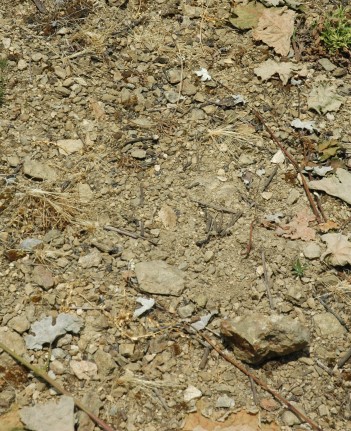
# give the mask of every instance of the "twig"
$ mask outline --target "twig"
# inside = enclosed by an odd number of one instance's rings
[[[36,376],[41,378],[48,384],[52,386],[58,392],[69,397],[73,398],[74,403],[78,408],[86,413],[90,418],[96,424],[105,431],[116,431],[107,424],[102,420],[88,410],[81,402],[81,401],[73,397],[72,394],[67,391],[62,387],[55,381],[48,376],[48,374],[39,368],[32,365],[19,355],[13,351],[1,342],[0,343],[0,348],[21,364],[33,372]]]
[[[302,412],[276,391],[272,389],[263,381],[246,369],[244,365],[237,361],[231,356],[223,351],[213,340],[206,335],[202,333],[198,333],[199,337],[201,337],[217,351],[217,353],[247,376],[252,378],[253,381],[263,389],[268,392],[276,399],[283,404],[297,416],[302,420],[310,425],[314,430],[319,431],[323,431],[321,427]]]
[[[209,354],[212,349],[210,346],[206,346],[200,363],[199,365],[199,369],[201,370],[205,368],[207,363]]]
[[[318,223],[318,224],[322,223],[322,219],[319,213],[316,205],[313,199],[313,197],[310,191],[306,180],[299,165],[293,157],[285,147],[279,140],[274,133],[266,123],[262,115],[254,108],[252,109],[255,115],[259,120],[268,132],[271,138],[291,163],[297,172],[300,176],[305,192],[310,204],[314,214]]]
[[[252,392],[253,396],[253,399],[256,406],[259,404],[258,400],[257,393],[254,380],[253,380],[251,376],[249,376],[249,379]]]
[[[47,11],[44,5],[41,0],[32,0],[39,11],[41,13],[45,14]]]
[[[245,257],[246,258],[248,257],[252,249],[253,245],[253,232],[254,224],[256,220],[255,217],[250,224],[250,227],[249,240],[245,251],[242,253]]]
[[[351,357],[351,347],[339,360],[337,364],[338,369],[339,368],[342,368],[345,364]]]
[[[105,225],[107,226],[104,226],[104,230],[117,232],[118,233],[122,235],[128,236],[135,239],[139,239],[140,238],[148,241],[155,246],[158,245],[157,242],[142,235],[137,233],[126,230],[121,228],[117,228],[109,225]]]
[[[268,187],[277,173],[278,169],[278,165],[276,165],[273,170],[272,172],[268,178],[263,185],[262,190],[263,193]]]
[[[335,318],[339,321],[341,325],[343,325],[348,332],[350,332],[350,330],[348,326],[344,320],[325,302],[324,301],[321,297],[318,297],[319,302],[324,306],[327,311],[334,315]]]
[[[320,361],[321,360],[316,359],[315,361],[317,365],[318,366],[326,372],[331,376],[335,375],[334,374],[333,370],[332,370]]]
[[[221,212],[223,212],[236,215],[240,214],[239,218],[242,214],[242,213],[226,207],[219,206],[201,201],[193,199],[192,198],[192,202],[196,203],[200,206],[203,207],[207,207],[215,210]]]
[[[270,283],[267,269],[266,265],[265,254],[263,249],[262,252],[262,262],[264,274],[264,281],[271,310],[275,309],[274,308],[274,305],[271,293],[270,287]]]

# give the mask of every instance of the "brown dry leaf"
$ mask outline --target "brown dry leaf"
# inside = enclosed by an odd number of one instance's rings
[[[158,216],[165,228],[170,230],[174,230],[176,226],[177,222],[177,216],[173,209],[167,205],[163,205],[158,214]]]
[[[308,72],[306,65],[298,65],[294,63],[290,62],[283,62],[279,63],[271,59],[269,59],[254,69],[254,73],[258,76],[264,81],[270,79],[273,75],[278,74],[280,78],[284,85],[286,85],[288,81],[293,75],[306,76]]]
[[[101,120],[105,115],[105,113],[104,104],[92,98],[90,100],[90,105],[95,116],[96,120]]]
[[[290,48],[290,43],[294,28],[294,20],[296,13],[285,8],[270,8],[263,12],[260,18],[257,26],[252,33],[255,40],[261,40],[269,46],[273,47],[276,52],[281,55],[286,56],[288,55]]]
[[[329,232],[331,230],[335,230],[339,228],[340,227],[338,223],[334,221],[330,220],[328,220],[328,221],[324,223],[320,223],[318,226],[319,231],[323,233]]]
[[[252,414],[242,410],[234,414],[233,414],[227,418],[224,422],[216,422],[203,416],[198,412],[189,414],[184,425],[183,431],[193,431],[197,430],[202,431],[275,431],[280,431],[280,427],[274,423],[266,424],[260,422],[258,414]]]
[[[336,266],[344,266],[350,264],[351,266],[351,242],[348,241],[348,236],[343,235],[339,233],[331,233],[321,236],[322,240],[327,243],[327,250],[322,254],[321,259],[326,261],[330,264]]]
[[[311,241],[315,239],[316,231],[308,226],[310,222],[315,221],[315,216],[309,213],[308,209],[304,209],[297,213],[292,221],[286,225],[282,225],[277,229],[277,233],[285,237],[293,239],[301,239],[305,241]]]

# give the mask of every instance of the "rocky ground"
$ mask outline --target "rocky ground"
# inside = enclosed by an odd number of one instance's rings
[[[190,325],[204,316],[212,317],[205,332],[225,352],[232,351],[243,366],[325,430],[346,431],[351,425],[350,366],[345,356],[351,345],[350,245],[347,241],[351,214],[347,179],[337,187],[346,191],[340,196],[318,192],[315,216],[291,160],[277,153],[280,141],[305,171],[306,180],[320,180],[311,169],[330,167],[328,175],[350,171],[350,103],[351,83],[348,56],[327,53],[313,31],[322,15],[335,9],[337,2],[306,2],[304,11],[295,16],[296,32],[288,56],[279,55],[262,41],[253,41],[253,32],[238,30],[229,23],[235,4],[229,1],[129,0],[3,1],[0,10],[1,76],[0,106],[1,178],[0,205],[2,254],[0,258],[0,341],[33,365],[47,371],[50,377],[116,430],[140,431],[171,430],[219,429],[238,430],[255,420],[250,429],[283,430],[303,430],[312,428],[207,345]],[[56,429],[44,420],[55,412],[68,419],[57,426],[62,431],[101,429],[80,411],[73,414],[72,398],[58,397],[58,392],[3,352],[0,356],[0,429],[19,429],[18,414],[30,430]],[[265,78],[256,69],[269,60],[293,62],[295,70]],[[311,92],[320,83],[332,89],[331,100],[314,107]],[[334,250],[324,235],[338,233],[344,240]],[[292,128],[291,121],[297,118],[303,122],[302,128]]]

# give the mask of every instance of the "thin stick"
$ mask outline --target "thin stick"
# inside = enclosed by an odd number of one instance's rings
[[[250,227],[249,240],[245,251],[242,253],[245,257],[246,258],[248,257],[252,249],[253,245],[253,232],[254,224],[256,220],[255,218],[250,224]]]
[[[268,187],[277,173],[278,171],[278,165],[276,165],[273,170],[269,177],[265,182],[262,188],[262,192],[264,192]]]
[[[274,308],[274,305],[271,293],[270,287],[270,283],[267,270],[265,256],[264,250],[262,250],[262,262],[264,274],[264,280],[268,298],[271,310],[275,309]]]
[[[259,404],[258,401],[257,393],[254,380],[253,380],[251,376],[249,376],[249,379],[252,392],[253,396],[253,399],[256,406]]]
[[[39,11],[41,13],[45,14],[47,11],[44,5],[41,0],[32,0]]]
[[[217,353],[247,376],[252,378],[253,381],[263,389],[268,392],[276,399],[283,404],[297,416],[302,420],[310,425],[314,430],[319,431],[323,431],[321,427],[302,412],[276,391],[272,389],[263,381],[246,369],[244,365],[237,361],[231,356],[227,354],[210,338],[206,335],[202,333],[198,333],[199,337],[201,337],[217,351]]]
[[[342,368],[345,364],[351,357],[351,347],[339,360],[337,364],[338,369],[339,368]]]
[[[220,212],[224,212],[226,213],[238,215],[238,211],[236,211],[227,207],[218,206],[213,204],[193,199],[192,198],[192,202],[196,203],[201,206],[210,208]],[[243,213],[240,213],[240,217],[242,214]]]
[[[118,233],[122,235],[128,236],[135,239],[139,239],[140,238],[148,241],[152,244],[154,245],[158,245],[157,242],[142,235],[137,233],[126,230],[121,228],[117,228],[112,226],[107,225],[103,227],[105,228],[104,229],[108,231],[113,231]]]
[[[200,363],[199,365],[199,369],[201,370],[205,368],[207,363],[209,354],[212,349],[210,346],[206,346]]]
[[[73,397],[72,394],[67,391],[62,387],[55,381],[48,376],[48,374],[39,368],[32,365],[19,355],[13,351],[1,342],[0,343],[0,348],[21,364],[33,372],[36,376],[41,378],[48,384],[52,386],[55,390],[63,395],[69,396],[74,399],[74,404],[81,410],[85,412],[90,418],[96,424],[105,431],[116,431],[107,424],[102,420],[88,410],[81,401]]]

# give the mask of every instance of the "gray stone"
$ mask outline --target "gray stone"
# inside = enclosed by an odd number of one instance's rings
[[[217,399],[216,406],[218,408],[233,408],[235,405],[235,400],[227,395],[225,394],[218,397],[220,398]]]
[[[19,248],[20,248],[27,251],[32,251],[36,248],[41,244],[43,243],[43,241],[36,238],[26,238],[19,244]]]
[[[187,318],[191,316],[192,316],[193,312],[194,312],[195,308],[194,304],[190,303],[188,305],[182,306],[178,308],[178,313],[181,318]]]
[[[291,302],[295,304],[300,305],[306,300],[306,296],[304,290],[302,286],[297,284],[293,284],[288,287],[287,292],[287,297]]]
[[[57,145],[59,149],[59,153],[63,155],[68,155],[77,152],[82,153],[83,147],[83,143],[81,139],[64,139],[56,141],[56,145]]]
[[[181,95],[179,93],[172,91],[165,91],[164,95],[168,102],[173,104],[178,102],[181,98]]]
[[[99,411],[102,406],[102,403],[97,392],[93,390],[84,394],[82,401],[83,405],[89,406],[90,411],[97,416],[99,415]],[[95,428],[95,424],[86,413],[81,411],[78,415],[79,420],[78,431],[93,431]]]
[[[300,194],[298,190],[296,189],[291,189],[287,198],[287,203],[288,205],[292,205],[297,202],[297,201],[300,197]]]
[[[53,277],[51,272],[44,266],[43,265],[39,265],[34,268],[32,276],[32,281],[44,289],[47,290],[51,288],[55,285],[55,281]]]
[[[136,159],[140,159],[141,160],[146,158],[147,156],[147,154],[145,150],[141,149],[136,149],[131,152],[131,156]]]
[[[184,275],[182,271],[177,268],[171,266],[163,261],[155,260],[157,261],[142,262],[135,264],[135,270],[140,288],[144,292],[154,294],[180,296],[183,291],[185,286],[184,281]]]
[[[81,267],[83,268],[87,268],[98,267],[102,260],[102,256],[100,252],[98,250],[94,250],[94,251],[84,256],[80,257],[78,262]]]
[[[328,58],[322,58],[318,60],[318,63],[328,72],[330,72],[336,69],[336,66],[332,63],[331,62]]]
[[[14,330],[20,334],[24,333],[26,331],[30,328],[30,323],[26,317],[25,315],[18,315],[20,316],[16,316],[9,321],[8,324],[9,327]]]
[[[23,59],[20,59],[18,62],[17,66],[18,70],[24,70],[28,67],[28,63]]]
[[[191,120],[193,121],[197,121],[206,119],[206,114],[203,110],[198,108],[195,108],[191,110]]]
[[[79,194],[79,199],[83,202],[87,202],[91,201],[94,197],[94,194],[89,185],[85,183],[79,183],[77,186],[78,196]]]
[[[256,364],[268,359],[285,355],[299,351],[308,346],[310,338],[309,331],[297,321],[285,316],[275,314],[268,316],[257,313],[253,313],[243,316],[239,316],[232,320],[221,320],[221,334],[233,343],[234,352],[237,357],[242,360],[249,363]]]
[[[181,70],[179,69],[171,69],[167,71],[167,76],[169,83],[174,84],[176,84],[180,82],[181,80]]]
[[[311,260],[320,258],[321,254],[321,249],[319,245],[317,243],[313,242],[308,242],[303,248],[303,253],[306,258]]]
[[[101,349],[98,349],[94,355],[94,360],[98,368],[98,371],[99,375],[105,377],[109,375],[115,370],[117,366],[111,355]]]
[[[330,313],[320,313],[322,314],[317,314],[313,316],[313,321],[317,334],[322,337],[327,336],[334,336],[338,335],[341,336],[345,331],[345,329],[336,318]]]
[[[182,85],[182,94],[186,96],[192,96],[196,94],[197,92],[197,88],[189,79],[185,79]]]
[[[52,168],[45,163],[42,163],[35,160],[26,160],[23,165],[23,171],[25,175],[37,180],[45,180],[54,182],[57,178],[56,170]]]
[[[54,402],[48,402],[44,404],[39,404],[32,407],[25,407],[21,409],[20,414],[21,419],[28,429],[36,431],[74,431],[74,402],[72,397],[64,396],[59,398],[58,403]]]
[[[24,341],[21,336],[17,333],[11,330],[6,327],[0,327],[0,342],[9,348],[17,353],[18,355],[23,356],[27,352]],[[3,366],[12,365],[17,362],[12,359],[7,353],[5,353],[0,349],[1,354],[0,355],[0,364]]]
[[[291,427],[295,425],[299,425],[301,422],[299,418],[293,413],[289,410],[285,410],[281,417],[281,418],[284,424]]]

